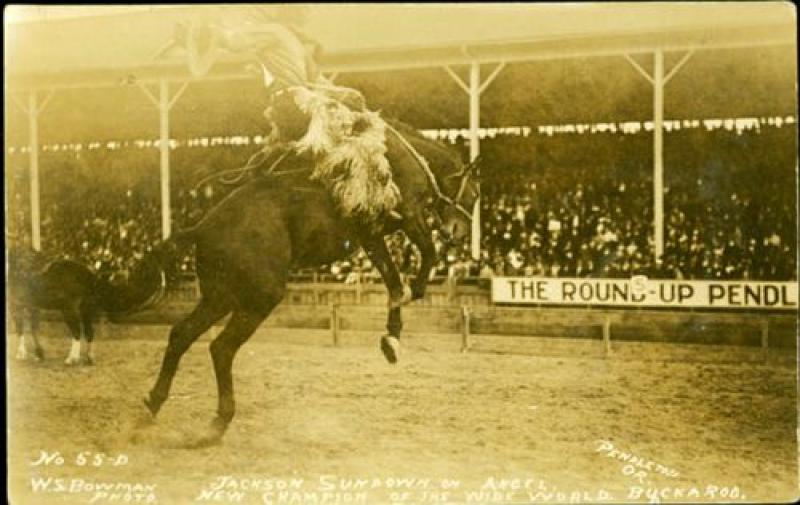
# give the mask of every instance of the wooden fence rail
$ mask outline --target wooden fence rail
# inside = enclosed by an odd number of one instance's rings
[[[796,322],[793,315],[774,315],[759,313],[688,313],[684,311],[658,312],[598,309],[592,310],[569,308],[530,308],[462,306],[421,306],[405,307],[406,331],[460,335],[462,352],[469,352],[475,340],[485,336],[532,337],[545,336],[595,339],[602,342],[603,354],[608,357],[614,350],[613,342],[665,342],[699,344],[717,344],[760,348],[765,360],[770,347],[789,349],[796,348]],[[385,308],[351,304],[332,304],[330,310],[330,327],[334,345],[340,345],[342,330],[383,331],[386,314]],[[777,337],[773,345],[770,340],[773,332]]]

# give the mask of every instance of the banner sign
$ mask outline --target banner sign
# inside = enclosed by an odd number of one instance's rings
[[[522,277],[493,277],[492,282],[492,303],[578,305],[591,305],[633,307],[717,308],[736,309],[797,310],[798,282],[663,280],[649,279],[643,276],[635,276],[628,279]]]

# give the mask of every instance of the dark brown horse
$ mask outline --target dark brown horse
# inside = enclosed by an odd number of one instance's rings
[[[157,381],[144,402],[154,417],[166,400],[181,357],[194,342],[216,322],[229,315],[230,319],[210,347],[218,388],[218,411],[204,444],[220,440],[234,416],[232,362],[236,353],[285,295],[289,269],[293,266],[316,266],[346,257],[353,252],[348,243],[361,244],[383,276],[389,296],[388,334],[381,339],[381,348],[389,362],[396,363],[402,325],[400,307],[412,299],[422,298],[436,253],[426,217],[426,208],[441,216],[443,227],[459,236],[469,229],[469,212],[478,196],[477,188],[470,180],[470,171],[455,152],[423,137],[413,130],[399,126],[387,133],[388,156],[396,183],[401,190],[402,202],[398,209],[403,219],[387,217],[382,230],[375,232],[353,221],[342,218],[327,190],[307,178],[312,168],[309,161],[290,156],[270,175],[252,180],[239,187],[207,214],[199,224],[176,234],[157,248],[165,261],[181,248],[192,244],[196,246],[196,262],[201,298],[194,310],[172,328]],[[420,271],[411,287],[405,289],[385,243],[384,235],[401,229],[419,249],[422,257]]]
[[[23,358],[27,355],[24,327],[24,317],[27,312],[31,320],[31,339],[34,346],[33,353],[37,359],[43,359],[44,354],[37,337],[38,315],[39,310],[54,310],[61,313],[72,335],[71,351],[64,362],[69,365],[90,365],[93,361],[91,346],[94,338],[93,323],[97,316],[103,312],[113,315],[135,310],[153,298],[163,286],[163,272],[155,256],[146,256],[133,272],[127,285],[113,285],[97,276],[83,264],[69,260],[54,260],[39,268],[31,260],[33,252],[13,248],[8,251],[8,297],[20,340],[18,357]]]

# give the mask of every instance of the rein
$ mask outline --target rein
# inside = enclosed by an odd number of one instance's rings
[[[466,190],[469,176],[466,173],[462,178],[460,184],[459,189],[454,199],[456,202],[460,201],[461,197],[462,197],[465,190]]]
[[[238,168],[226,170],[212,174],[203,178],[194,186],[193,190],[196,190],[209,181],[216,179],[221,183],[225,185],[238,185],[251,171],[264,163],[266,155],[264,150],[260,150],[250,157],[244,166]],[[275,172],[275,168],[289,155],[288,149],[276,159],[265,173],[267,175],[284,175],[292,173],[304,171],[304,169]],[[235,174],[233,178],[229,179],[224,178],[231,174]]]
[[[437,202],[442,201],[451,206],[461,213],[471,222],[472,220],[472,214],[465,209],[458,201],[462,195],[466,187],[467,177],[464,178],[455,200],[442,193],[440,189],[437,181],[427,162],[424,158],[410,143],[401,133],[386,121],[386,126],[397,136],[403,145],[412,155],[417,161],[428,179]]]

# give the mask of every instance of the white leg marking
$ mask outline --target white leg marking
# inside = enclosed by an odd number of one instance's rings
[[[70,365],[76,364],[80,361],[81,351],[81,344],[80,340],[76,339],[71,339],[71,346],[69,354],[64,363]]]

